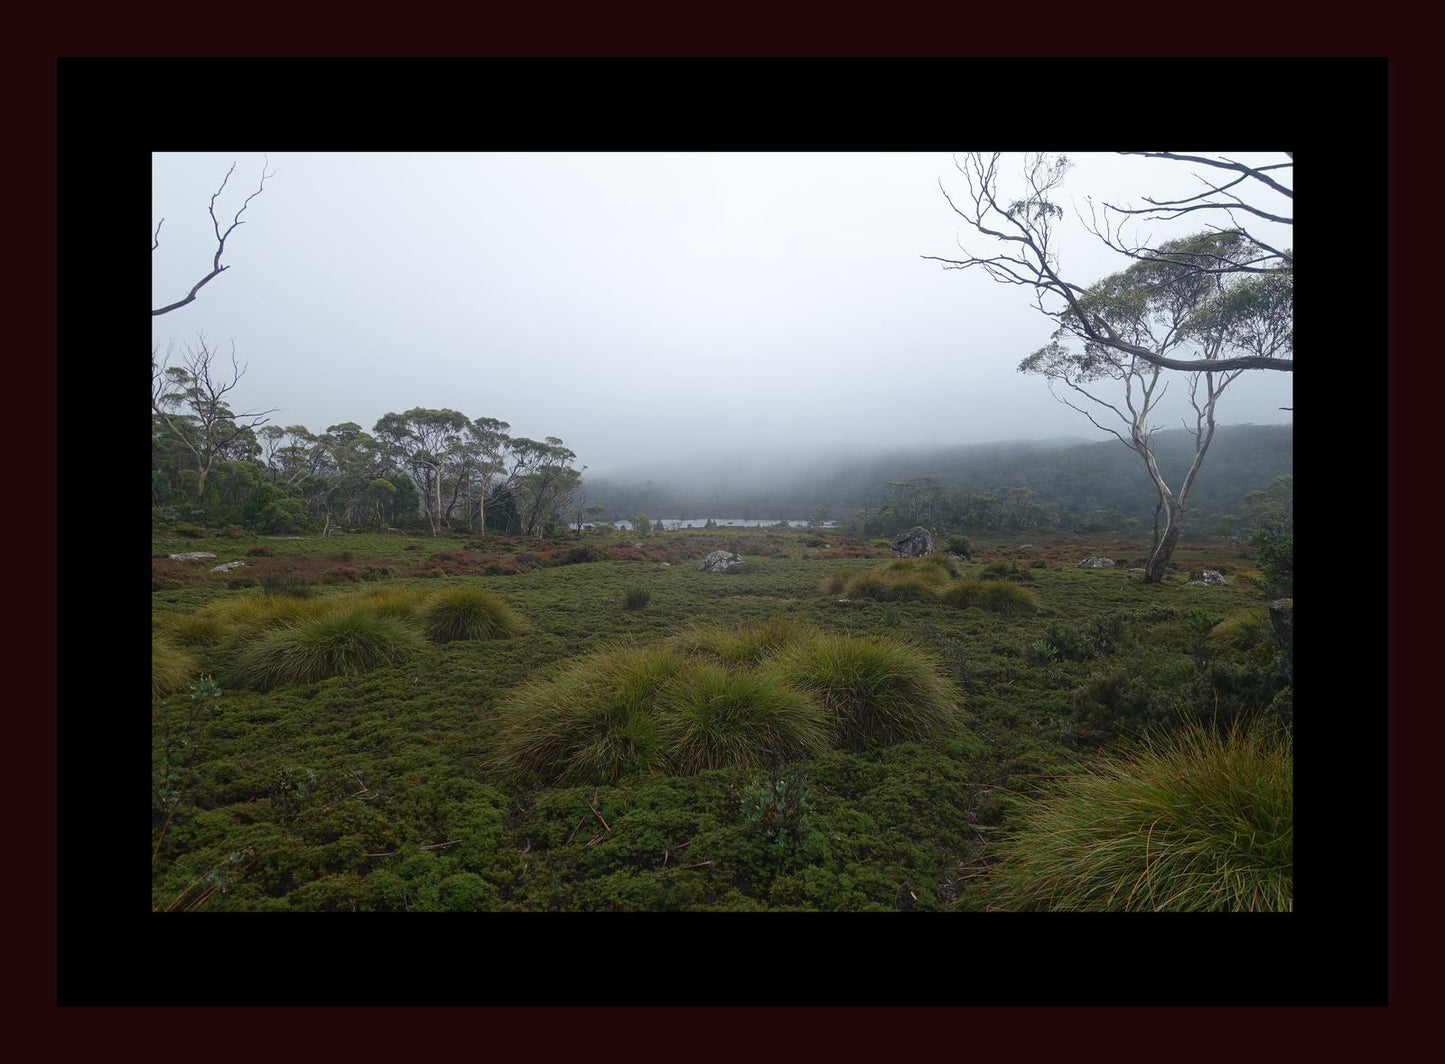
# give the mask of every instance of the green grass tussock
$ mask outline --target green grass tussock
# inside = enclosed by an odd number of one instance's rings
[[[728,666],[752,668],[761,664],[789,646],[817,639],[821,631],[811,624],[778,618],[770,618],[762,621],[745,622],[731,627],[701,625],[685,629],[670,640],[669,644],[688,656],[712,660]]]
[[[963,695],[932,653],[888,637],[829,636],[791,648],[780,655],[774,664],[783,681],[814,696],[829,714],[837,742],[852,747],[921,739],[954,729]]]
[[[523,626],[519,618],[507,603],[495,594],[479,588],[457,588],[439,592],[424,609],[423,621],[427,636],[434,642],[507,638],[520,632]]]
[[[667,694],[660,723],[673,769],[688,774],[724,767],[760,768],[821,751],[829,744],[829,720],[823,708],[804,693],[777,681],[773,675],[736,671],[700,661],[676,678]]]
[[[1254,653],[1272,654],[1277,650],[1267,606],[1257,606],[1231,614],[1213,627],[1207,638],[1210,645],[1217,649],[1226,649],[1247,654]]]
[[[820,590],[826,594],[893,602],[929,601],[937,597],[958,572],[956,563],[942,555],[932,555],[922,558],[896,559],[879,568],[863,572],[834,571],[821,583]]]
[[[1038,600],[1031,590],[1001,579],[986,580],[964,579],[954,583],[942,592],[938,599],[946,605],[961,609],[975,606],[1007,616],[1014,616],[1035,612],[1038,608]]]
[[[1105,757],[1031,805],[1015,837],[1001,846],[1002,859],[988,885],[1001,906],[1013,909],[1171,911],[1290,911],[1292,907],[1292,752],[1287,742],[1255,731],[1191,728],[1147,743],[1135,753]]]
[[[167,639],[152,634],[152,700],[165,697],[185,686],[198,671],[196,662]]]
[[[265,690],[287,684],[312,683],[337,676],[348,676],[404,661],[420,646],[419,636],[396,618],[380,617],[359,609],[329,611],[305,620],[288,624],[263,635],[239,650],[231,682],[246,688]]]
[[[498,709],[498,744],[487,766],[504,773],[529,772],[560,783],[604,783],[635,771],[664,770],[668,760],[656,718],[670,681],[692,665],[684,655],[669,647],[610,648],[569,661],[555,676],[514,689]]]

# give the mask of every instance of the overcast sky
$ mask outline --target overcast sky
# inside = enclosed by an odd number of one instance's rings
[[[443,406],[508,422],[517,436],[561,436],[595,475],[617,472],[634,463],[741,452],[818,452],[1071,436],[1108,439],[1078,414],[1053,400],[1043,379],[1016,373],[1017,362],[1049,340],[1051,324],[1029,306],[1030,292],[920,258],[983,246],[950,210],[937,186],[966,187],[947,153],[893,154],[276,154],[270,178],[226,246],[227,270],[181,310],[153,319],[154,344],[177,353],[199,333],[247,365],[233,408],[279,408],[272,422],[320,431],[347,420],[369,429],[383,413]],[[226,220],[255,187],[264,163],[260,154],[154,154],[152,225],[165,218],[152,259],[154,306],[177,300],[208,270],[214,246],[206,204],[233,160],[238,164],[216,210]],[[1175,198],[1201,190],[1195,167],[1173,162],[1081,154],[1063,189],[1063,204],[1086,210],[1086,199]],[[1239,378],[1218,404],[1221,423],[1289,423],[1290,374],[1257,371]],[[1126,264],[1085,232],[1072,212],[1062,228],[1061,272],[1086,284]],[[1183,405],[1166,411],[1164,427],[1178,427]],[[1278,162],[1285,157],[1236,153],[1243,161]],[[1189,231],[1154,227],[1155,238]]]

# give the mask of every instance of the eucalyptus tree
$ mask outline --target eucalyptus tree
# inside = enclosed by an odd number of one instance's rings
[[[1142,259],[1075,296],[1070,308],[1059,315],[1059,325],[1051,342],[1022,361],[1019,371],[1046,376],[1054,396],[1139,455],[1157,492],[1162,533],[1156,521],[1155,540],[1144,577],[1147,582],[1160,582],[1181,534],[1189,494],[1215,434],[1217,401],[1245,369],[1245,359],[1270,359],[1292,349],[1292,305],[1287,274],[1249,276],[1200,268],[1229,255],[1249,257],[1244,238],[1236,233],[1208,232],[1158,245],[1163,255]],[[1160,378],[1165,365],[1180,362],[1208,368],[1187,374],[1187,400],[1194,417],[1183,425],[1193,439],[1193,455],[1177,487],[1169,484],[1156,458],[1152,442],[1157,411],[1170,382]],[[1091,322],[1103,320],[1119,343],[1101,343]],[[1143,358],[1144,349],[1167,360]]]
[[[442,505],[443,479],[447,462],[454,459],[471,421],[464,415],[452,409],[413,408],[401,414],[389,413],[377,421],[374,430],[377,436],[410,471],[422,487],[424,506],[434,535],[439,535],[446,517]]]
[[[542,442],[519,437],[510,443],[515,464],[506,484],[517,502],[520,529],[524,534],[540,536],[545,529],[569,503],[581,480],[581,471],[573,466],[576,456],[560,437],[548,436]]]
[[[1243,349],[1219,358],[1184,357],[1130,337],[1131,320],[1111,318],[1112,306],[1084,305],[1083,296],[1093,289],[1069,279],[1059,260],[1057,225],[1066,213],[1054,200],[1072,164],[1065,156],[1034,152],[1024,157],[1019,190],[1005,193],[1000,154],[972,152],[954,163],[966,181],[967,193],[954,197],[939,183],[948,205],[975,233],[992,242],[991,253],[965,253],[962,258],[922,256],[952,269],[979,268],[997,282],[1033,290],[1033,307],[1084,340],[1155,367],[1213,373],[1252,370],[1292,372],[1292,343],[1269,350]],[[1259,224],[1248,227],[1239,218],[1292,228],[1292,190],[1283,176],[1293,160],[1253,168],[1229,159],[1155,152],[1135,154],[1216,168],[1237,176],[1216,186],[1206,181],[1203,193],[1175,200],[1146,200],[1142,209],[1102,204],[1102,217],[1092,203],[1085,227],[1115,251],[1141,265],[1154,265],[1175,278],[1187,274],[1233,282],[1237,299],[1272,301],[1292,315],[1292,249],[1258,236]],[[1227,217],[1229,226],[1210,226],[1193,241],[1129,241],[1125,235],[1125,222],[1174,222],[1186,218]],[[1249,187],[1270,200],[1245,201],[1238,193]],[[1288,201],[1285,207],[1274,207],[1273,200]]]
[[[171,352],[159,363],[152,352],[152,418],[189,454],[196,473],[194,491],[197,502],[204,497],[208,477],[219,461],[255,458],[260,449],[254,432],[268,421],[273,409],[234,413],[227,398],[246,373],[231,351],[229,374],[217,360],[217,354],[201,334],[195,347],[187,344],[179,365],[170,364]]]
[[[481,531],[485,535],[485,502],[493,489],[493,485],[506,469],[507,457],[512,443],[509,424],[494,418],[479,417],[472,420],[466,430],[466,444],[475,457],[475,477],[467,477],[467,521],[470,529],[474,512]]]

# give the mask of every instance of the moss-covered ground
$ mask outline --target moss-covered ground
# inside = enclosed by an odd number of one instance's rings
[[[354,533],[318,539],[153,536],[153,661],[192,663],[190,683],[153,685],[152,900],[158,910],[934,910],[982,908],[995,842],[1019,823],[1020,803],[1150,725],[1260,713],[1282,688],[1259,620],[1263,594],[1237,545],[1185,542],[1165,583],[1147,586],[1128,566],[1143,565],[1146,543],[1073,535],[975,542],[954,580],[996,577],[1028,587],[1038,608],[1013,615],[934,599],[882,601],[824,591],[831,573],[877,570],[891,558],[885,541],[846,540],[831,532],[751,530],[544,541]],[[606,785],[558,786],[491,770],[501,704],[518,685],[552,675],[562,663],[608,646],[657,644],[697,625],[735,625],[752,620],[811,625],[825,633],[889,637],[927,649],[965,698],[957,729],[928,740],[828,751],[766,771],[720,768],[689,776],[633,773]],[[391,665],[257,691],[231,681],[266,608],[388,594],[407,613],[441,589],[483,588],[502,598],[522,624],[507,638],[417,642]],[[717,548],[738,550],[746,565],[727,575],[700,572],[698,559]],[[1225,571],[1227,587],[1187,587],[1190,569]],[[1075,563],[1094,554],[1118,559],[1117,569],[1078,569]],[[216,560],[178,563],[168,553],[210,551]],[[628,591],[648,591],[645,607],[625,608]],[[227,560],[248,563],[225,574],[209,570]]]

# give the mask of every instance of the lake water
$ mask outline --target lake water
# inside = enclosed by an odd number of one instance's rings
[[[775,519],[743,519],[739,518],[727,519],[711,518],[718,528],[764,528],[775,527],[779,522]],[[654,527],[664,524],[667,530],[686,528],[704,528],[709,518],[696,518],[694,519],[661,519],[653,521]],[[625,520],[619,520],[611,523],[621,529],[632,530],[632,524]],[[789,520],[789,527],[808,527],[808,520]],[[837,526],[835,521],[823,522],[820,527],[829,528]]]

